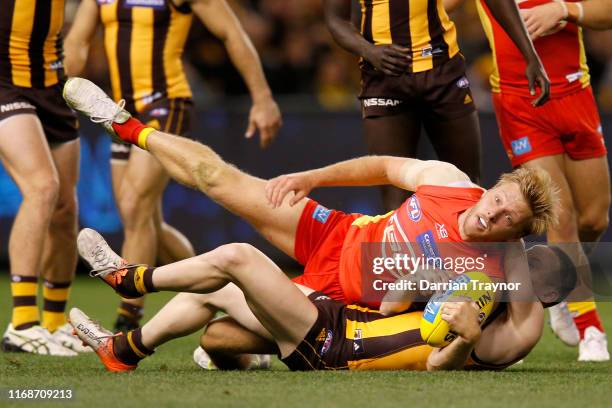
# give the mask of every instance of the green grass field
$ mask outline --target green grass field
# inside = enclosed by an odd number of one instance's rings
[[[544,338],[524,363],[503,372],[458,372],[436,373],[408,372],[321,372],[291,373],[276,360],[272,370],[248,372],[205,372],[192,363],[191,354],[197,343],[197,335],[177,340],[161,347],[132,374],[108,374],[93,354],[66,359],[13,353],[0,353],[0,406],[32,406],[30,402],[8,402],[6,389],[19,388],[70,388],[74,390],[74,398],[70,403],[36,402],[45,406],[90,407],[155,407],[210,406],[237,407],[303,406],[312,407],[345,406],[358,407],[420,407],[439,406],[468,407],[508,406],[571,407],[611,407],[612,363],[576,363],[577,351],[562,345],[547,329]],[[81,276],[73,288],[70,305],[76,305],[108,325],[113,321],[117,299],[104,284]],[[11,302],[8,275],[4,273],[0,275],[0,326],[4,329],[8,323]],[[148,297],[147,316],[151,316],[170,296],[166,294],[156,294]],[[600,310],[608,329],[612,329],[612,304],[601,304]]]

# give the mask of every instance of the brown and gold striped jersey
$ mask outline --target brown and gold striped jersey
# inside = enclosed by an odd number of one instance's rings
[[[104,43],[109,66],[113,95],[116,100],[126,99],[126,109],[138,112],[142,111],[145,106],[161,98],[191,98],[191,91],[182,65],[182,54],[192,20],[192,13],[188,3],[177,8],[171,0],[98,0],[101,18],[104,28]]]
[[[449,18],[444,8],[441,0],[360,0],[361,8],[361,32],[365,39],[377,45],[396,44],[410,48],[412,52],[412,72],[419,72],[426,71],[447,61],[459,52],[459,47],[457,42],[455,25]]]
[[[62,61],[63,57],[61,28],[63,24],[65,0],[2,0],[2,10],[0,10],[0,82],[7,83],[15,86],[31,88],[45,88],[56,84],[64,77]]]

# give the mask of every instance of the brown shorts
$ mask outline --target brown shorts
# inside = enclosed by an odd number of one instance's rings
[[[33,114],[37,116],[41,123],[46,137],[49,143],[65,143],[78,138],[78,123],[76,115],[66,104],[62,96],[63,82],[47,88],[32,88],[18,87],[11,84],[0,83],[0,121],[12,116],[20,114]]]
[[[191,132],[191,119],[193,104],[192,99],[182,98],[176,98],[170,99],[164,98],[156,101],[146,106],[142,112],[133,115],[144,124],[158,130],[172,134],[189,137]],[[113,142],[111,148],[111,159],[125,161],[129,159],[131,148],[133,146]]]
[[[362,77],[362,90],[359,97],[361,104],[363,118],[395,115],[403,113],[409,113],[428,120],[434,120],[445,121],[459,118],[476,111],[469,86],[469,82],[465,74],[465,62],[462,54],[458,54],[448,61],[441,65],[426,71],[414,73],[406,73],[400,76],[388,76],[372,67],[370,63],[364,62],[361,67]]]
[[[287,367],[293,371],[327,370],[348,369],[345,356],[348,352],[343,349],[347,346],[344,341],[346,330],[344,312],[345,307],[344,303],[334,300],[321,292],[313,292],[308,297],[318,310],[318,318],[303,340],[293,353],[281,360]]]

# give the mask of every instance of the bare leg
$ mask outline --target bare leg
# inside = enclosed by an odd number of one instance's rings
[[[152,277],[154,286],[159,290],[182,291],[197,293],[209,293],[219,290],[230,282],[235,283],[242,291],[252,312],[272,336],[278,345],[282,356],[286,356],[292,352],[303,339],[317,319],[318,313],[316,308],[308,299],[284,274],[273,262],[257,249],[247,244],[230,244],[218,248],[208,253],[194,258],[158,268],[154,272]]]
[[[156,212],[155,222],[158,240],[158,250],[157,259],[162,265],[193,257],[196,255],[193,247],[187,238],[178,230],[165,222],[163,219],[161,204],[161,199]]]
[[[481,152],[481,139],[479,123],[477,112],[473,112],[470,114],[456,119],[445,121],[429,121],[425,123],[425,128],[440,161],[441,160],[453,164],[462,171],[467,174],[474,183],[479,184],[480,180]]]
[[[230,211],[243,218],[247,221],[274,245],[290,256],[295,257],[294,250],[297,225],[305,204],[305,199],[293,207],[286,204],[276,210],[269,206],[266,199],[264,189],[265,182],[241,171],[222,160],[215,152],[205,145],[180,137],[154,131],[147,138],[147,148],[160,162],[169,175],[179,182],[193,188],[197,188]]]
[[[400,114],[398,115],[368,118],[364,119],[364,134],[369,153],[377,155],[389,155],[407,157],[416,157],[421,128],[421,121],[416,114]],[[393,186],[381,186],[382,199],[385,212],[398,209],[408,196],[406,191]]]
[[[53,147],[51,151],[59,175],[60,185],[58,201],[52,216],[47,236],[43,261],[43,272],[45,279],[54,282],[71,282],[74,278],[77,261],[76,241],[78,225],[78,208],[76,192],[76,186],[79,176],[79,164],[80,144],[79,139],[71,142],[61,144]]]
[[[59,192],[59,177],[40,123],[37,117],[31,114],[23,114],[8,118],[0,123],[0,157],[5,168],[20,189],[23,199],[14,221],[9,238],[8,247],[11,266],[11,274],[31,278],[38,277],[45,239]],[[38,323],[38,310],[35,306],[24,316],[13,309],[13,324],[19,326]]]

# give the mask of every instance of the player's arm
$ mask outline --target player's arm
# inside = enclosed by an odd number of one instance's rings
[[[82,74],[85,66],[91,41],[96,31],[99,12],[96,0],[82,0],[78,8],[73,23],[64,41],[64,68],[67,76],[78,76]]]
[[[282,123],[281,114],[266,80],[258,53],[252,43],[235,14],[225,0],[190,0],[192,10],[210,31],[214,35],[223,42],[232,62],[243,78],[249,90],[253,103],[249,116],[249,121],[245,136],[250,139],[258,129],[260,133],[260,145],[265,148],[275,137]]]
[[[280,176],[268,181],[265,188],[268,201],[275,207],[280,206],[288,192],[295,193],[288,204],[294,205],[309,194],[311,190],[317,187],[340,186],[365,186],[390,184],[409,191],[416,191],[418,186],[427,184],[434,185],[446,185],[457,182],[470,183],[468,176],[453,165],[449,163],[438,161],[424,161],[416,159],[390,156],[367,156],[359,158],[352,159],[314,170]]]
[[[479,309],[475,302],[459,301],[450,301],[444,303],[441,307],[441,318],[448,322],[451,330],[457,334],[457,338],[447,346],[441,349],[434,349],[430,354],[427,361],[427,371],[454,370],[463,368],[468,358],[481,336],[481,330],[478,319]]]
[[[534,40],[544,35],[557,27],[565,21],[575,23],[581,26],[598,30],[612,29],[612,0],[588,0],[590,1],[572,2],[566,2],[558,1],[543,4],[527,9],[521,10],[521,14],[530,35]]]
[[[531,103],[535,106],[539,106],[545,103],[549,99],[550,91],[550,82],[538,55],[537,54],[519,13],[515,0],[484,0],[492,14],[520,51],[527,63],[526,75],[529,82],[530,94],[535,95],[535,90],[536,84],[540,87],[541,91],[540,95]]]
[[[411,61],[411,56],[410,49],[393,44],[377,46],[366,40],[351,20],[351,1],[347,0],[323,0],[324,12],[324,18],[327,26],[336,42],[343,48],[349,52],[370,62],[373,66],[387,75],[400,75],[408,69]]]

